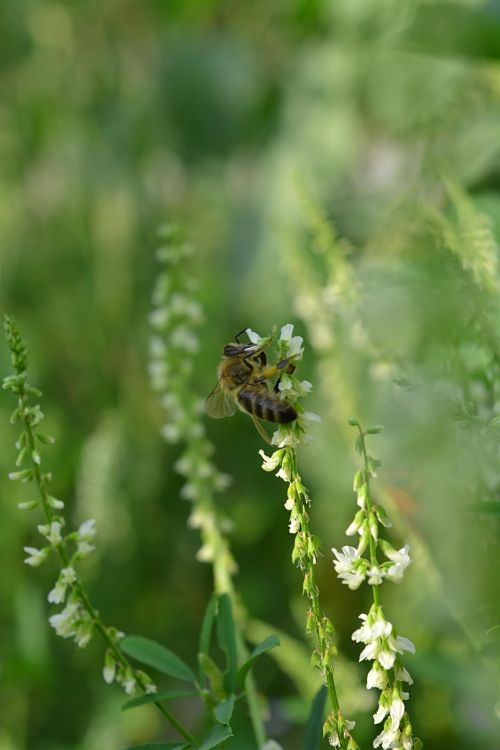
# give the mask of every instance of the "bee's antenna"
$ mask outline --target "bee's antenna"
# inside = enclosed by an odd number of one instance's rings
[[[239,341],[239,337],[248,330],[246,329],[248,328],[243,328],[235,337],[235,339],[238,344],[240,343]]]

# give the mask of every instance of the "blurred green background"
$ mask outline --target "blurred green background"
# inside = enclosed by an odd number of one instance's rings
[[[500,2],[400,0],[237,0],[93,1],[3,0],[0,9],[0,259],[1,309],[16,315],[30,346],[31,380],[43,389],[47,429],[58,437],[46,460],[54,475],[54,495],[65,499],[75,520],[97,517],[99,550],[82,567],[91,595],[106,622],[163,641],[193,664],[200,620],[211,590],[210,567],[196,561],[197,532],[186,528],[189,505],[178,497],[181,480],[172,468],[181,448],[165,446],[160,437],[161,415],[147,376],[150,298],[156,274],[156,227],[167,219],[184,222],[197,250],[192,270],[206,315],[193,385],[202,398],[212,389],[221,346],[247,325],[265,335],[275,324],[294,323],[307,342],[302,371],[316,386],[306,407],[323,415],[314,446],[301,451],[302,472],[313,497],[312,523],[326,549],[318,568],[325,607],[338,628],[339,647],[355,664],[359,650],[349,639],[359,613],[369,608],[366,592],[351,593],[335,579],[329,548],[347,543],[343,533],[353,514],[352,476],[357,467],[347,415],[387,426],[372,442],[372,452],[384,460],[377,491],[394,517],[393,543],[411,542],[415,561],[401,586],[388,585],[383,594],[388,616],[418,648],[406,663],[415,680],[409,706],[414,729],[428,750],[496,750],[500,747],[498,678],[500,617],[498,587],[499,536],[498,411],[499,380],[498,241],[500,234]],[[123,694],[101,682],[102,646],[96,637],[84,652],[57,638],[47,624],[54,570],[23,566],[23,546],[37,541],[32,517],[16,510],[24,489],[7,481],[15,457],[9,393],[0,400],[1,471],[0,538],[0,750],[111,750],[167,736],[153,710],[119,713]],[[302,728],[315,681],[306,668],[300,574],[290,564],[291,543],[280,483],[260,470],[260,438],[247,418],[239,416],[206,426],[216,447],[215,462],[235,480],[220,502],[234,524],[231,541],[240,569],[235,582],[252,617],[294,638],[280,664],[266,656],[256,670],[259,687],[269,700],[269,733],[288,750],[302,748]],[[347,668],[340,691],[359,723],[358,742],[368,748],[373,738],[364,666]],[[237,750],[253,747],[243,709]],[[196,709],[182,703],[180,710],[196,726]],[[6,347],[1,345],[2,375],[10,371]]]

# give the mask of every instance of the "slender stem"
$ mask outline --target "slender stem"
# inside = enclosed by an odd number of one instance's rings
[[[35,448],[35,436],[31,423],[24,415],[29,404],[24,382],[20,384],[19,395],[22,406],[23,420],[25,432],[30,451],[31,460],[34,477],[39,493],[44,514],[48,524],[53,521],[54,515],[50,506],[46,485],[46,480],[42,474],[39,464],[33,460],[33,452]],[[134,676],[141,689],[146,693],[146,684],[136,672],[117,645],[100,619],[98,614],[92,605],[80,581],[76,579],[72,586],[77,593],[83,606],[91,618],[97,630],[106,642],[108,647],[113,653],[117,661],[134,672]],[[176,720],[174,716],[163,706],[158,702],[153,703],[180,734],[191,743],[198,745],[196,738]],[[64,567],[68,567],[71,562],[63,542],[54,546]]]
[[[335,717],[339,716],[341,712],[334,677],[334,671],[331,661],[327,656],[332,644],[328,640],[321,628],[321,624],[326,619],[321,607],[315,569],[315,559],[313,555],[306,553],[302,559],[302,563],[309,581],[307,593],[314,617],[314,633],[321,652],[324,677],[331,706]],[[296,494],[298,506],[300,529],[304,538],[308,540],[312,538],[306,506],[310,500],[301,488]],[[297,461],[295,449],[289,446],[287,450],[291,469],[291,481],[303,487],[297,467]],[[346,747],[346,740],[344,736],[339,736],[341,749]]]
[[[233,610],[235,627],[237,649],[240,661],[244,662],[250,656],[245,644],[242,631],[244,615],[237,601],[231,575],[227,565],[227,558],[224,553],[227,546],[227,541],[220,532],[217,526],[213,529],[217,537],[214,541],[215,553],[213,564],[214,584],[215,593],[227,593],[230,598]],[[267,737],[264,726],[254,677],[251,672],[247,676],[245,683],[245,695],[251,722],[258,749],[265,744]]]
[[[366,492],[366,509],[367,517],[369,518],[372,512],[372,504],[370,484],[370,475],[369,464],[365,441],[365,434],[359,424],[358,429],[361,443],[364,465],[364,477],[367,489]],[[376,554],[376,543],[371,533],[369,535],[369,542],[370,560],[372,567],[378,567],[378,562]],[[379,595],[378,586],[375,584],[371,586],[374,604],[377,608],[379,605]]]

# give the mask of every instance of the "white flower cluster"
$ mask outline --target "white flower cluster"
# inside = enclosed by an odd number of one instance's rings
[[[154,332],[150,340],[150,351],[149,372],[153,388],[162,394],[162,404],[166,412],[167,421],[161,432],[167,442],[175,443],[192,431],[199,431],[201,425],[196,418],[200,406],[185,398],[185,382],[193,369],[193,355],[198,351],[199,341],[196,331],[203,318],[201,307],[193,297],[195,282],[185,270],[185,262],[192,254],[192,247],[180,239],[178,232],[174,229],[165,228],[162,236],[166,243],[157,253],[158,260],[165,264],[165,272],[159,275],[153,295],[153,308],[149,320]]]
[[[394,748],[400,750],[412,750],[415,746],[411,724],[405,710],[404,702],[409,696],[403,688],[403,683],[413,684],[412,678],[399,659],[399,655],[405,652],[415,653],[415,646],[408,638],[395,635],[393,625],[385,619],[381,607],[374,604],[368,614],[359,615],[364,624],[351,635],[354,641],[364,643],[365,647],[360,655],[359,660],[370,660],[374,662],[367,678],[367,689],[377,688],[381,691],[378,708],[373,717],[374,723],[378,724],[385,720],[383,730],[376,738],[373,745],[376,748],[381,747],[385,750]]]
[[[368,470],[362,469],[356,473],[353,488],[357,495],[357,504],[360,509],[345,532],[347,536],[359,535],[359,542],[357,548],[345,545],[340,553],[336,548],[332,548],[335,558],[334,564],[338,577],[352,590],[357,589],[365,579],[369,585],[380,585],[385,579],[397,583],[401,582],[405,571],[411,562],[408,544],[396,551],[387,540],[379,539],[379,524],[387,528],[392,525],[385,512],[381,506],[369,503]],[[363,556],[370,543],[370,539],[374,542],[386,557],[387,561],[375,564]],[[370,475],[375,476],[373,467]]]
[[[127,695],[131,695],[138,689],[139,685],[143,689],[145,693],[156,693],[157,689],[155,685],[147,674],[140,670],[134,669],[126,662],[118,662],[114,650],[108,649],[105,656],[105,661],[103,671],[103,678],[106,683],[110,684],[116,681],[123,689]],[[116,645],[124,636],[123,632],[108,628],[108,634]]]
[[[29,556],[24,560],[28,565],[38,565],[45,560],[51,550],[55,550],[61,545],[65,546],[70,542],[76,545],[76,549],[68,565],[62,568],[54,585],[48,595],[48,601],[53,604],[63,604],[66,600],[66,605],[60,613],[52,615],[49,619],[49,623],[62,638],[73,638],[78,646],[83,648],[90,640],[94,627],[94,623],[90,615],[83,605],[80,596],[74,589],[77,579],[77,575],[73,565],[76,561],[88,555],[94,548],[90,542],[96,534],[95,521],[91,519],[82,523],[76,531],[63,537],[62,530],[63,524],[62,519],[48,524],[39,525],[38,530],[47,540],[49,544],[41,549],[24,547]]]
[[[281,448],[288,446],[296,446],[300,443],[305,444],[311,442],[310,431],[311,424],[320,421],[320,416],[312,412],[304,411],[299,400],[312,391],[312,384],[306,380],[300,380],[291,373],[285,371],[280,376],[278,386],[279,395],[293,405],[299,416],[294,422],[278,426],[271,438],[271,443]],[[299,336],[293,336],[293,324],[286,324],[281,328],[280,336],[277,341],[278,355],[280,361],[290,358],[294,363],[303,357],[303,339]],[[270,341],[272,337],[262,337],[249,328],[245,331],[253,344],[264,344]]]
[[[403,687],[403,683],[412,684],[412,679],[400,660],[400,655],[406,652],[415,653],[414,644],[408,639],[397,635],[392,624],[385,619],[379,600],[378,587],[386,580],[400,583],[407,568],[411,563],[408,544],[397,550],[387,541],[379,537],[379,526],[390,527],[390,522],[384,510],[372,500],[370,488],[370,478],[376,476],[376,469],[382,463],[367,454],[365,440],[366,435],[375,434],[380,431],[380,427],[368,428],[365,433],[355,419],[351,423],[360,430],[355,446],[364,460],[364,467],[356,473],[353,488],[357,495],[358,512],[346,531],[347,535],[359,535],[358,547],[344,546],[341,552],[333,548],[335,569],[339,578],[351,589],[355,591],[365,580],[373,589],[373,604],[368,614],[361,614],[362,625],[352,635],[352,640],[365,644],[358,660],[369,660],[374,663],[367,676],[367,689],[377,688],[381,691],[378,708],[373,718],[376,725],[384,721],[383,730],[375,739],[373,746],[385,750],[417,750],[421,743],[415,738],[404,703],[409,697]],[[387,559],[379,563],[378,552]]]

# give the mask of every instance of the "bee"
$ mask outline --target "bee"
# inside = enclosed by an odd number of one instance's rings
[[[259,433],[269,443],[269,437],[259,420],[282,424],[294,421],[297,417],[297,413],[292,405],[278,395],[279,378],[271,392],[265,380],[285,372],[291,373],[295,368],[292,358],[287,358],[274,365],[268,365],[265,349],[271,341],[260,344],[240,344],[237,334],[236,342],[225,345],[223,352],[223,357],[218,369],[218,383],[205,401],[205,411],[211,418],[220,418],[232,416],[239,409],[250,414]]]

